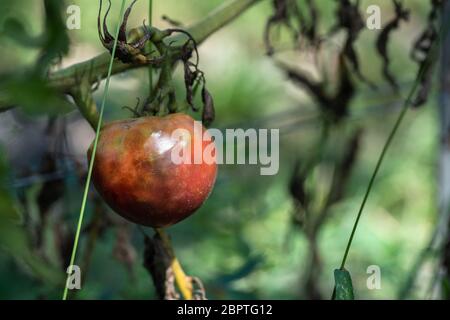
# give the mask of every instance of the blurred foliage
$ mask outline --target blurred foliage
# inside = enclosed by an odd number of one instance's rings
[[[280,172],[277,176],[263,177],[256,166],[221,165],[214,192],[205,204],[194,216],[170,229],[177,255],[187,273],[201,278],[205,285],[208,298],[229,299],[307,298],[303,282],[309,271],[307,262],[310,249],[307,238],[292,221],[294,205],[289,193],[289,182],[294,165],[298,159],[307,159],[317,151],[321,125],[314,106],[304,92],[291,84],[264,53],[263,31],[271,9],[270,1],[262,1],[231,24],[215,34],[200,47],[200,65],[207,75],[209,88],[215,100],[217,121],[212,125],[219,128],[248,127],[281,128]],[[431,98],[428,105],[409,113],[383,166],[363,216],[346,266],[351,274],[357,298],[395,298],[416,257],[425,245],[436,220],[435,177],[437,146],[436,102]],[[0,299],[61,298],[64,270],[81,200],[85,159],[74,159],[68,148],[51,150],[52,166],[63,166],[63,174],[55,179],[61,183],[51,186],[41,166],[21,173],[26,176],[38,174],[38,178],[18,186],[14,182],[24,176],[13,176],[17,158],[28,158],[26,151],[14,159],[12,151],[20,144],[27,146],[27,139],[11,139],[23,130],[14,125],[0,132],[4,149],[0,169]],[[47,11],[41,1],[0,1],[0,43],[2,55],[0,62],[0,85],[8,94],[0,100],[21,106],[31,119],[41,120],[43,115],[59,116],[68,123],[77,117],[67,102],[45,85],[41,75],[59,56],[68,55],[61,63],[67,65],[82,61],[102,52],[96,29],[97,1],[71,0],[82,8],[82,29],[66,31],[63,20],[55,18],[65,7],[62,1],[46,1]],[[323,162],[310,173],[306,184],[313,186],[320,205],[328,189],[331,163],[342,156],[346,140],[357,128],[364,128],[357,159],[342,199],[328,208],[332,214],[318,236],[318,248],[321,253],[322,269],[316,284],[325,298],[330,297],[334,284],[333,270],[339,265],[363,192],[397,110],[384,105],[399,99],[387,87],[374,92],[358,82],[358,92],[350,107],[350,116],[321,148]],[[96,193],[92,190],[77,260],[79,264],[89,263],[88,271],[83,276],[83,289],[72,296],[79,299],[150,299],[155,297],[153,284],[143,265],[143,235],[136,226],[130,226],[129,242],[138,254],[131,264],[114,254],[122,221],[109,209],[95,202]],[[394,33],[388,49],[391,59],[390,69],[403,89],[414,79],[417,67],[406,55],[425,20],[428,7],[426,1],[410,0],[411,20]],[[122,106],[134,106],[137,98],[147,95],[146,69],[129,72],[113,78],[105,116],[109,120],[131,116]],[[154,1],[155,25],[168,26],[160,17],[164,14],[185,24],[199,20],[223,1]],[[382,62],[375,49],[376,31],[363,30],[355,49],[361,56],[361,72],[377,84],[382,81]],[[319,30],[328,30],[333,23],[336,1],[316,1],[322,18]],[[376,264],[382,269],[382,287],[379,291],[366,288],[367,267]],[[427,293],[427,285],[434,274],[430,266],[420,276],[423,284],[415,288],[413,298],[423,298]],[[146,1],[140,0],[130,18],[129,26],[141,26],[146,10]],[[282,57],[304,66],[312,63],[308,53],[286,51]],[[104,211],[94,247],[89,249],[89,236],[95,225],[96,210]],[[390,1],[379,1],[383,23],[394,17]],[[275,41],[279,47],[289,45],[289,31],[279,27]],[[35,230],[45,226],[42,243],[36,251],[32,245],[36,240]],[[181,71],[177,69],[177,92],[183,95]],[[77,140],[80,144],[87,136],[78,132]],[[360,7],[365,8],[374,1],[363,0]],[[68,133],[57,132],[62,142]],[[94,97],[100,98],[102,84]],[[0,121],[6,118],[6,113],[0,113]],[[111,12],[112,25],[117,14]]]
[[[0,83],[0,88],[2,92],[7,93],[2,95],[1,101],[8,106],[21,106],[26,112],[34,114],[41,113],[53,115],[67,113],[71,108],[70,104],[62,97],[49,87],[45,82],[45,77],[49,69],[50,64],[54,63],[56,58],[60,59],[69,52],[69,40],[63,16],[64,9],[66,8],[64,1],[54,0],[45,0],[43,4],[44,10],[43,18],[45,22],[42,34],[38,36],[34,36],[27,32],[26,26],[22,23],[23,19],[19,18],[15,13],[16,6],[13,6],[6,16],[6,19],[1,19],[0,38],[5,41],[13,41],[18,45],[22,46],[24,50],[36,49],[39,53],[33,67],[21,70],[17,69],[12,71],[0,72],[2,75]]]

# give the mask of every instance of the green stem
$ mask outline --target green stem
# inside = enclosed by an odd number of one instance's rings
[[[83,78],[79,86],[74,88],[71,93],[72,98],[73,97],[74,101],[82,115],[89,123],[94,130],[95,130],[99,121],[99,116],[96,104],[92,94],[91,86],[87,78]]]
[[[376,177],[389,147],[411,103],[411,101],[425,73],[430,66],[438,51],[440,40],[442,39],[443,27],[439,37],[432,47],[426,61],[420,70],[414,83],[408,95],[403,104],[402,109],[396,121],[392,130],[389,135],[376,164],[360,207],[355,221],[347,244],[340,268],[340,269],[344,269],[345,265],[352,242],[360,219],[364,208],[374,183]]]
[[[80,211],[74,243],[71,256],[67,280],[62,300],[67,300],[68,290],[68,282],[72,273],[73,265],[75,261],[76,254],[85,210],[93,168],[93,166],[95,159],[96,150],[98,142],[103,116],[105,104],[108,93],[114,58],[117,45],[117,40],[120,28],[120,24],[118,24],[117,29],[115,35],[115,39],[113,49],[111,54],[106,83],[103,95],[98,122],[96,128],[96,137],[95,135],[93,150],[89,165],[88,173],[84,191],[82,203]],[[124,14],[125,0],[122,0],[121,8],[120,11],[119,20],[120,22]]]
[[[388,138],[383,148],[375,167],[368,185],[367,189],[360,207],[354,224],[350,235],[340,268],[344,270],[346,260],[358,225],[361,216],[374,182],[386,153],[400,125],[405,115],[409,105],[410,98],[408,98],[404,104],[400,113]],[[410,92],[414,93],[415,89]]]
[[[186,29],[193,37],[198,45],[199,44],[204,41],[213,33],[219,30],[244,12],[250,7],[261,0],[233,0],[224,3],[215,9],[210,12],[204,19],[197,23],[191,26]],[[177,37],[184,37],[181,35],[177,35]]]

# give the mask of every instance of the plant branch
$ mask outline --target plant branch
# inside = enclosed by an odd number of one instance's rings
[[[110,57],[110,53],[106,52],[91,59],[51,73],[48,78],[50,85],[66,94],[73,87],[78,85],[77,75],[81,74],[86,75],[92,85],[100,79],[104,79],[107,74],[108,64]],[[262,0],[232,0],[220,6],[210,13],[201,21],[187,28],[186,31],[191,35],[198,45],[206,40],[209,36],[236,18],[254,4]],[[112,75],[118,74],[133,69],[150,66],[147,64],[125,64],[115,59],[112,70]],[[167,38],[167,42],[177,41],[183,39],[184,35],[175,35],[172,37]],[[142,27],[131,31],[132,34],[142,34]],[[150,26],[150,30],[155,30]]]
[[[70,94],[73,98],[76,105],[83,116],[89,123],[94,130],[96,130],[99,117],[97,106],[93,97],[90,82],[88,77],[84,77],[79,84],[79,86],[74,87],[70,92]]]
[[[253,5],[262,0],[232,0],[223,4],[212,11],[201,21],[187,28],[186,32],[189,32],[197,43],[199,44],[206,40],[210,35],[219,30],[233,20],[243,13],[247,9]]]

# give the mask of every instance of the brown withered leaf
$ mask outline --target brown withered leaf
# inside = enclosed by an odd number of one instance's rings
[[[400,1],[394,0],[393,1],[395,9],[395,17],[389,22],[386,25],[380,33],[376,41],[376,46],[377,50],[383,61],[383,76],[389,83],[395,91],[398,91],[398,85],[396,80],[394,76],[390,73],[389,69],[390,61],[387,48],[390,36],[392,32],[399,28],[399,25],[402,20],[407,21],[409,20],[410,10],[403,7],[403,5]]]
[[[331,27],[330,36],[341,29],[347,30],[350,37],[354,39],[364,27],[364,21],[361,14],[359,10],[359,0],[357,0],[354,5],[350,0],[336,0],[340,3],[336,12],[337,20],[335,27]]]
[[[270,39],[271,29],[276,25],[284,25],[290,30],[294,38],[294,42],[298,41],[301,36],[316,48],[321,42],[318,35],[319,13],[315,5],[314,0],[305,0],[305,12],[300,8],[296,0],[272,0],[273,13],[267,20],[264,33],[264,41],[266,48],[267,55],[271,55],[275,52]]]
[[[274,11],[272,15],[271,15],[266,23],[264,34],[264,39],[266,50],[268,55],[272,55],[274,51],[270,39],[270,32],[273,26],[277,24],[283,24],[287,26],[290,30],[295,30],[290,21],[289,16],[289,0],[272,0],[272,4]]]
[[[212,97],[208,90],[207,91],[206,86],[205,85],[202,89],[202,97],[203,107],[202,120],[203,124],[207,127],[214,121],[215,117],[215,111],[214,102]]]
[[[332,121],[338,122],[348,114],[348,107],[355,93],[355,89],[349,73],[345,58],[345,53],[340,53],[339,60],[338,71],[339,75],[336,92],[330,93],[325,90],[325,83],[322,81],[315,81],[303,72],[278,62],[278,66],[286,73],[287,77],[295,83],[307,89],[312,96],[317,102],[324,113],[331,117]]]
[[[431,0],[431,9],[428,17],[428,21],[426,26],[414,44],[411,54],[412,59],[419,64],[418,74],[417,78],[419,82],[419,87],[415,96],[412,98],[411,103],[413,107],[418,107],[422,105],[427,101],[432,85],[432,81],[433,69],[438,59],[433,58],[436,40],[437,42],[439,38],[439,30],[440,12],[443,11],[445,0]]]
[[[359,79],[373,88],[377,87],[363,75],[360,70],[360,65],[358,56],[354,47],[354,44],[358,38],[359,34],[364,27],[364,21],[361,13],[359,9],[360,1],[358,0],[353,3],[349,0],[337,0],[339,4],[336,14],[337,18],[337,22],[335,26],[330,29],[329,36],[331,36],[339,30],[344,30],[347,32],[347,36],[342,53],[352,66],[354,72]]]
[[[327,201],[329,205],[336,203],[341,200],[344,194],[344,191],[350,177],[353,169],[356,162],[357,156],[360,149],[360,143],[362,132],[362,130],[357,130],[353,135],[349,141],[346,147],[343,158],[341,160],[338,164],[332,186],[330,194]]]
[[[305,187],[306,175],[305,171],[301,168],[301,164],[299,160],[295,164],[294,169],[291,176],[289,184],[289,189],[291,197],[303,207],[306,208],[308,207],[309,198]]]
[[[198,111],[198,108],[195,106],[194,101],[194,94],[195,96],[194,88],[194,84],[196,79],[197,79],[199,71],[197,69],[193,70],[191,69],[191,65],[192,65],[188,60],[184,61],[184,79],[186,94],[186,101],[193,111]]]

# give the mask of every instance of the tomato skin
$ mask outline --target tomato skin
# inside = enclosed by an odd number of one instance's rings
[[[92,177],[94,185],[107,204],[115,211],[126,219],[138,224],[154,227],[166,227],[174,224],[186,218],[196,211],[208,197],[213,188],[217,173],[217,162],[186,163],[176,164],[171,160],[171,151],[176,144],[181,142],[172,138],[172,132],[176,129],[186,129],[201,147],[202,151],[213,141],[199,141],[203,137],[194,135],[194,119],[184,114],[172,114],[165,117],[146,117],[117,121],[107,124],[102,128],[98,142]],[[183,151],[191,152],[191,159],[194,160],[194,140],[182,145]],[[88,159],[90,160],[93,145],[88,149]],[[202,135],[206,130],[201,127]]]

